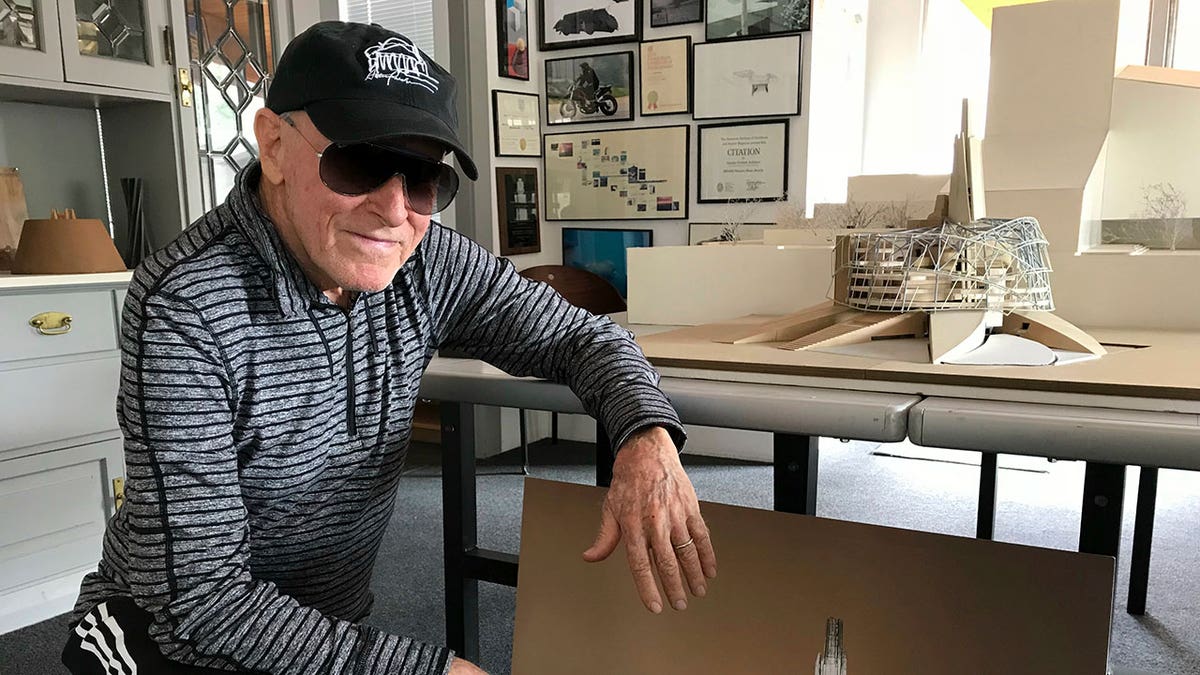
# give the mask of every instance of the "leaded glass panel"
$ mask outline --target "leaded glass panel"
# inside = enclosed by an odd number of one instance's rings
[[[75,0],[78,46],[79,54],[114,58],[147,63],[145,36],[143,0]]]
[[[39,26],[39,19],[34,0],[0,0],[0,46],[18,47],[37,50],[41,49]]]
[[[187,0],[189,43],[192,69],[197,92],[196,111],[202,178],[203,205],[206,210],[221,202],[232,187],[237,173],[258,157],[253,130],[253,120],[256,112],[263,107],[274,61],[271,33],[269,0]]]

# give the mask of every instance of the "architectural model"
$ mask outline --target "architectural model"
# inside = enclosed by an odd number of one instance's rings
[[[969,135],[967,107],[964,100],[962,131],[954,140],[954,169],[949,180],[949,195],[940,200],[931,218],[940,225],[907,230],[847,233],[837,236],[831,301],[754,327],[725,340],[732,343],[779,342],[778,348],[788,350],[837,347],[887,338],[928,338],[931,363],[1051,365],[1060,359],[1054,350],[1100,356],[1107,352],[1098,342],[1068,322],[1054,315],[1047,241],[1035,218],[992,219],[985,216],[981,144]],[[968,357],[996,335],[988,350]]]
[[[814,675],[847,675],[847,661],[844,649],[843,634],[843,623],[841,619],[829,617],[826,624],[825,648],[823,652],[818,654],[815,665]]]
[[[942,226],[895,232],[869,232],[838,237],[835,249],[834,301],[864,311],[893,312],[982,309],[987,310],[1054,310],[1049,275],[1051,271],[1044,238],[1036,220],[1028,217],[1010,220],[986,219],[966,226],[947,221]]]

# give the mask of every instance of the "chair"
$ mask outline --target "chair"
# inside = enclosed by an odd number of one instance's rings
[[[570,303],[597,315],[607,314],[626,311],[627,305],[625,300],[614,286],[603,278],[586,270],[560,265],[542,265],[524,269],[519,273],[522,277],[548,284]],[[525,409],[519,409],[520,437],[523,456],[523,474],[528,476],[529,460]],[[553,444],[558,442],[558,412],[552,412],[552,425],[551,436]]]

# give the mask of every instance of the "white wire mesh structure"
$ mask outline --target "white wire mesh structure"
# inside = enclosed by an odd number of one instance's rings
[[[1036,218],[1023,217],[1010,220],[984,219],[966,226],[947,221],[941,226],[900,231],[847,234],[837,240],[832,301],[865,311],[888,312],[965,310],[1053,310],[1047,242]]]

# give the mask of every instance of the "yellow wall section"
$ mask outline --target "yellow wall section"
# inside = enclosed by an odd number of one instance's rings
[[[1045,1],[1046,0],[962,0],[963,4],[974,14],[981,20],[986,27],[990,30],[992,21],[992,10],[997,7],[1026,4]]]

